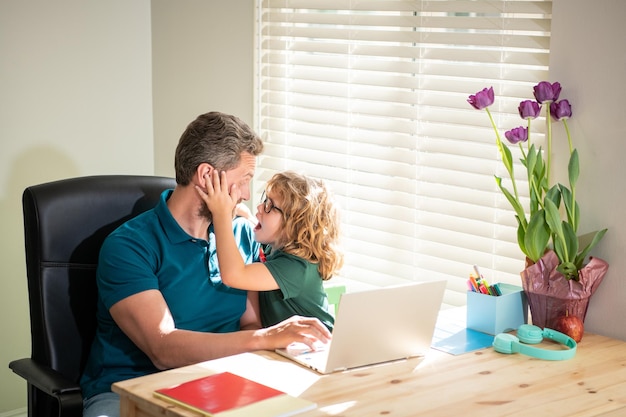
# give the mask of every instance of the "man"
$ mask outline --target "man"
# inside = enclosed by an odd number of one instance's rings
[[[163,370],[248,351],[281,347],[297,341],[313,345],[316,340],[327,341],[331,333],[315,318],[293,317],[270,328],[260,329],[257,293],[238,290],[225,286],[220,279],[210,213],[194,188],[198,186],[204,188],[206,180],[214,170],[225,171],[229,182],[238,185],[243,201],[250,198],[250,183],[255,172],[256,158],[264,148],[261,140],[246,124],[236,117],[212,111],[200,116],[187,127],[178,144],[175,157],[176,187],[163,193],[159,204],[153,209],[132,219],[112,233],[104,242],[100,255],[97,276],[99,294],[97,315],[98,329],[81,383],[84,399],[84,416],[119,416],[119,397],[111,391],[111,383]],[[259,249],[248,220],[239,218],[232,222],[239,249],[246,262],[258,260]]]

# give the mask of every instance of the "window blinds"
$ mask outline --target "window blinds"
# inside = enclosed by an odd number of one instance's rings
[[[444,304],[457,305],[465,304],[466,280],[475,263],[490,282],[520,283],[519,272],[523,269],[524,257],[516,244],[516,225],[513,212],[495,184],[494,175],[507,176],[496,149],[494,132],[484,111],[475,110],[466,102],[469,95],[493,85],[497,100],[491,108],[501,132],[523,124],[516,111],[520,100],[531,99],[532,86],[548,77],[551,1],[258,0],[255,118],[255,128],[265,138],[266,149],[258,164],[254,193],[258,199],[266,181],[277,171],[291,169],[328,181],[342,209],[342,244],[347,256],[341,275],[377,287],[424,279],[444,279],[448,281]],[[516,164],[516,179],[521,192],[526,188],[523,166]],[[543,131],[533,132],[533,143],[541,143]],[[516,148],[511,147],[516,161],[520,158]]]

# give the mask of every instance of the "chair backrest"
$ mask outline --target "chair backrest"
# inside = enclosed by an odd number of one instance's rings
[[[95,314],[97,295],[95,276],[100,247],[106,236],[125,221],[155,206],[162,191],[175,186],[175,181],[171,178],[149,176],[114,175],[72,178],[29,187],[23,193],[23,203],[26,261],[31,321],[32,358],[38,362],[48,366],[74,381],[78,381],[84,367],[95,332],[96,322]]]

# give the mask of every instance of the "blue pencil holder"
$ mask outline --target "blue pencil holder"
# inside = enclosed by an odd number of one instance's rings
[[[489,334],[494,335],[504,332],[517,329],[521,325],[526,323],[528,318],[528,306],[527,299],[522,287],[503,283],[498,283],[502,295],[498,296],[494,296],[468,291],[467,294],[467,328]]]

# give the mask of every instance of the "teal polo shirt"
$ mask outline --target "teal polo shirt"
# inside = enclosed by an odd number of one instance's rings
[[[115,303],[134,294],[148,290],[159,290],[167,303],[177,328],[195,331],[218,333],[240,331],[240,319],[246,308],[247,292],[229,287],[222,283],[218,267],[213,226],[209,226],[209,241],[191,237],[178,224],[172,216],[166,203],[173,190],[166,190],[156,207],[126,222],[107,237],[101,249],[97,273],[98,296],[97,315],[98,327],[87,364],[81,380],[84,399],[99,393],[111,391],[111,383],[152,373],[159,371],[147,356],[124,334],[111,317],[109,310]],[[236,218],[233,223],[235,237],[242,256],[247,263],[258,260],[259,244],[255,242],[251,225],[246,219]]]

